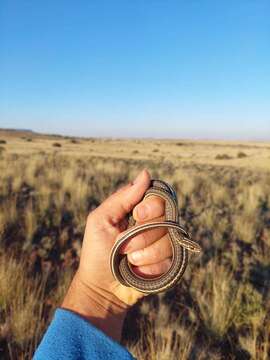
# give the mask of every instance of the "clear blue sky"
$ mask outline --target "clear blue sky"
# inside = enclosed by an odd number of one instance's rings
[[[212,0],[106,0],[79,0],[75,1],[49,0],[2,0],[0,4],[0,127],[27,128],[44,132],[91,136],[125,136],[162,137],[270,139],[270,0]]]

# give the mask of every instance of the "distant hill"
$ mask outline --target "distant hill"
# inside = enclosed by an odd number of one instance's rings
[[[27,129],[21,129],[5,128],[0,128],[0,131],[16,132],[29,132],[33,133],[33,130]]]
[[[22,135],[27,135],[25,136],[32,134],[30,135],[38,134],[33,131],[34,130],[28,129],[21,129],[5,128],[0,128],[0,133],[7,135],[17,135],[15,136]]]
[[[12,137],[22,137],[49,138],[53,137],[56,138],[62,138],[63,136],[56,134],[44,134],[36,132],[30,129],[22,129],[4,128],[0,128],[0,136],[3,135],[3,136]]]

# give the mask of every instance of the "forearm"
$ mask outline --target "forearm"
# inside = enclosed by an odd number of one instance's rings
[[[81,280],[79,275],[77,272],[74,277],[67,293],[61,306],[63,308],[74,312],[83,317],[116,341],[120,343],[123,323],[126,315],[127,305],[122,302],[112,294],[94,285],[88,286]]]

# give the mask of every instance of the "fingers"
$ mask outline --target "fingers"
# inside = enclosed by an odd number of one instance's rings
[[[98,213],[104,218],[106,217],[112,224],[118,224],[133,208],[142,198],[145,192],[149,187],[151,179],[148,171],[145,169],[140,172],[134,182],[128,184],[124,187],[115,192],[110,196],[100,205],[98,209]]]
[[[146,223],[150,220],[159,221],[164,221],[165,202],[162,198],[152,195],[147,198],[138,204],[133,210],[133,216],[136,221],[136,225]],[[140,234],[128,241],[123,244],[120,250],[121,253],[127,253],[147,247],[155,241],[159,239],[167,233],[167,228],[154,228],[156,229],[149,230]],[[144,221],[141,220],[144,219]]]
[[[158,196],[152,195],[151,195],[134,207],[133,212],[133,216],[135,220],[139,222],[163,216],[165,211],[165,200]]]
[[[170,241],[168,235],[165,235],[160,239],[154,242],[150,245],[142,249],[134,251],[134,252],[128,254],[127,256],[130,263],[137,266],[149,265],[158,263],[172,256],[172,249]]]
[[[127,241],[122,245],[120,249],[120,253],[125,254],[130,253],[137,250],[145,248],[150,245],[154,242],[163,237],[167,233],[167,229],[163,227],[163,228],[159,227],[161,228],[156,228],[147,230],[131,239]],[[165,219],[163,217],[159,217],[152,220],[156,221],[161,221]],[[122,237],[123,234],[118,235]]]
[[[160,275],[167,272],[171,266],[171,259],[168,258],[158,263],[150,265],[140,266],[133,266],[132,269],[135,273],[141,276],[146,277],[151,277]]]

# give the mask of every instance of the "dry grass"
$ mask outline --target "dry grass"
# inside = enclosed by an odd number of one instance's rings
[[[238,285],[234,278],[233,272],[227,269],[224,265],[220,265],[213,261],[210,261],[205,268],[202,268],[194,277],[192,285],[192,293],[199,309],[200,316],[204,324],[213,335],[222,338],[227,333],[229,328],[232,326],[240,311],[241,307],[241,292],[243,288]]]
[[[42,281],[39,283],[38,279],[31,280],[27,278],[27,265],[22,261],[18,262],[14,258],[1,255],[0,260],[0,301],[2,317],[4,321],[1,321],[0,334],[2,339],[4,338],[8,339],[7,347],[6,351],[11,359],[24,358],[30,358],[33,351],[36,347],[40,338],[40,334],[45,330],[45,319],[43,318],[44,296],[45,285]]]
[[[180,326],[174,327],[170,324],[160,327],[160,324],[153,322],[152,324],[141,329],[141,333],[145,333],[146,341],[146,350],[142,346],[142,342],[138,342],[137,344],[133,345],[128,350],[139,360],[149,359],[150,360],[168,360],[173,358],[177,360],[188,359],[191,354],[192,349],[195,338],[196,331],[193,327],[185,328]]]
[[[193,257],[182,281],[175,289],[165,294],[149,297],[135,306],[127,318],[122,340],[139,359],[229,359],[233,358],[266,360],[269,356],[269,336],[270,234],[270,145],[265,143],[224,143],[157,140],[77,139],[19,134],[2,133],[0,137],[6,142],[0,156],[0,322],[1,329],[0,357],[11,358],[30,358],[51,317],[54,308],[60,304],[78,262],[86,215],[118,187],[130,180],[144,167],[148,168],[153,178],[161,178],[173,185],[178,195],[182,222],[202,246],[204,251],[201,257]],[[216,158],[218,154],[228,154],[226,158]],[[62,146],[52,146],[56,143]]]

